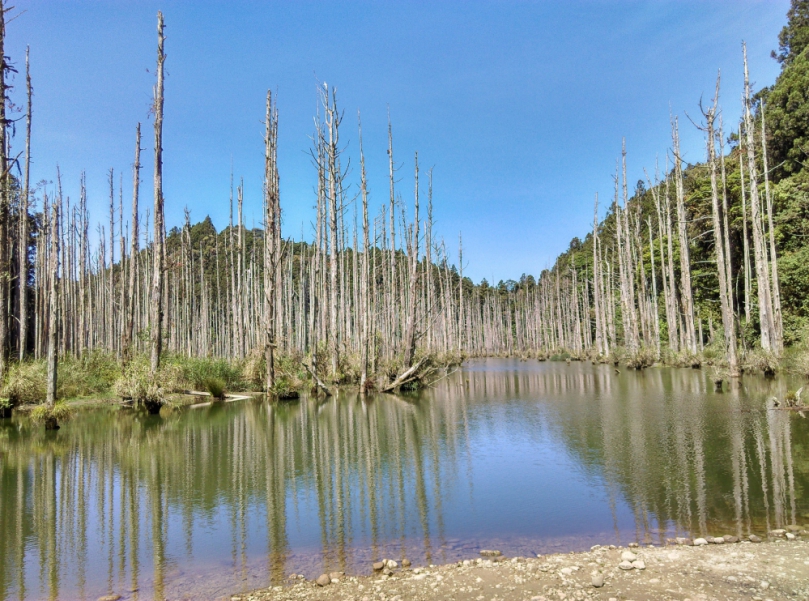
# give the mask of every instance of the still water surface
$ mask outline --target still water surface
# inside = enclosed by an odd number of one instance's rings
[[[0,599],[95,599],[112,591],[128,599],[228,598],[231,593],[283,582],[293,572],[313,577],[325,571],[368,572],[372,559],[409,557],[417,565],[474,557],[480,548],[498,548],[508,556],[585,549],[594,544],[660,542],[674,534],[745,534],[809,520],[809,424],[798,414],[764,409],[765,399],[798,387],[800,382],[746,377],[733,390],[716,394],[705,372],[678,368],[615,373],[612,366],[493,359],[474,361],[417,397],[372,396],[363,401],[354,395],[273,405],[257,400],[172,412],[155,418],[125,408],[84,410],[55,434],[31,427],[23,417],[0,421]]]

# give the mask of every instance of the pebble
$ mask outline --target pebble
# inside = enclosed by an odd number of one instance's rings
[[[632,565],[635,569],[640,570],[645,570],[646,568],[645,563],[641,560],[637,560],[632,562]]]
[[[724,537],[714,537],[710,539],[710,542],[714,544],[722,544],[726,543]]]
[[[396,561],[392,560],[387,560],[387,562],[386,564],[389,569],[393,569],[398,567],[398,563]]]
[[[770,584],[768,581],[761,581],[760,586],[760,587],[762,590],[766,590],[769,588]]]
[[[752,534],[748,536],[748,540],[753,543],[758,543],[762,542],[762,539],[758,536],[754,534]]]
[[[604,583],[604,579],[603,575],[598,574],[598,575],[593,576],[591,582],[593,587],[598,588],[599,588],[603,587]]]
[[[791,532],[787,532],[785,536],[786,536],[787,540],[794,540],[796,539],[796,535]]]
[[[317,585],[322,587],[330,584],[331,583],[331,579],[328,574],[322,574],[316,579],[316,583]]]
[[[402,560],[402,566],[405,567],[409,567],[412,565],[410,560],[405,558],[405,559]]]
[[[701,538],[695,538],[693,542],[694,546],[703,546],[708,544],[708,541],[704,538],[699,537]]]
[[[374,562],[372,565],[374,571],[379,571],[383,569],[385,567],[385,563],[381,561],[377,562]]]
[[[629,551],[624,551],[621,555],[622,560],[631,562],[636,560],[638,559],[637,555]]]
[[[677,545],[687,545],[689,546],[693,544],[693,541],[689,538],[681,537],[677,537],[676,536],[675,541]]]
[[[630,562],[625,560],[619,563],[618,567],[623,570],[629,570],[634,569],[634,565]]]
[[[726,543],[738,543],[740,539],[736,536],[729,535],[725,535],[723,538]]]
[[[564,575],[568,575],[572,574],[573,570],[570,568],[564,568],[560,570],[560,573]]]
[[[421,573],[419,574],[417,574],[412,577],[411,580],[420,581],[426,579],[427,575],[428,574]]]

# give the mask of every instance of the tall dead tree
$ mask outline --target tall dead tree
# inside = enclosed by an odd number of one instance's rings
[[[155,156],[154,169],[154,225],[153,248],[153,274],[150,309],[151,346],[150,369],[153,378],[156,374],[159,367],[162,341],[164,256],[164,203],[162,187],[162,138],[164,91],[164,24],[162,12],[158,11],[157,19],[158,45],[157,58],[157,81],[154,94],[154,137],[155,141],[154,152]]]
[[[600,266],[598,256],[598,246],[599,242],[598,231],[598,194],[596,192],[594,206],[593,237],[593,292],[595,319],[595,330],[596,350],[599,355],[603,355],[608,354],[607,344],[603,336],[604,325],[602,322],[601,305]]]
[[[758,302],[762,349],[766,351],[776,350],[775,344],[776,336],[772,305],[769,272],[762,223],[761,206],[758,185],[758,171],[755,159],[755,145],[753,120],[751,110],[751,97],[747,61],[746,46],[743,42],[744,82],[744,120],[745,126],[751,214],[754,248],[754,262],[758,288]]]
[[[361,372],[360,377],[360,393],[365,394],[367,388],[369,353],[371,299],[370,292],[370,255],[368,208],[368,201],[367,178],[362,139],[362,127],[360,117],[358,112],[359,144],[360,160],[361,184],[363,243],[361,283],[360,281],[361,301],[360,309],[361,313],[361,333],[360,348],[361,352],[360,365]]]
[[[139,246],[139,195],[140,145],[141,141],[140,122],[136,129],[136,138],[135,157],[133,167],[132,223],[131,228],[129,271],[129,284],[128,288],[130,292],[127,302],[126,327],[125,326],[123,349],[125,358],[129,357],[132,350],[135,320],[135,309],[134,294],[136,289],[137,261]]]
[[[771,271],[771,283],[772,287],[771,296],[773,306],[774,344],[775,351],[780,354],[783,350],[783,323],[779,281],[772,206],[772,198],[770,190],[765,115],[765,103],[763,99],[760,106],[761,118],[761,135],[763,170],[767,208],[769,252],[769,259]]]
[[[416,322],[418,291],[419,234],[419,185],[418,176],[419,172],[418,159],[418,153],[415,153],[415,175],[414,208],[415,212],[411,240],[409,245],[410,263],[409,285],[408,311],[405,326],[405,339],[404,365],[407,369],[412,366],[416,344]]]
[[[266,373],[265,384],[267,392],[273,390],[275,383],[276,311],[279,290],[276,279],[279,263],[280,240],[278,233],[277,217],[280,210],[277,159],[277,110],[273,104],[271,93],[268,89],[266,102],[265,131],[264,215],[264,235],[265,239],[264,256],[264,324]]]
[[[7,361],[7,355],[9,340],[8,300],[10,271],[8,257],[9,235],[10,203],[8,179],[11,166],[7,156],[7,131],[8,121],[6,115],[7,87],[5,77],[10,68],[6,60],[5,49],[5,14],[10,9],[5,7],[5,0],[0,0],[0,385],[4,382],[8,366]]]
[[[683,332],[684,336],[683,345],[692,354],[697,354],[697,341],[694,317],[694,306],[691,280],[690,247],[687,229],[687,217],[685,207],[684,189],[682,167],[683,162],[680,151],[678,121],[676,117],[672,120],[672,129],[674,164],[675,190],[677,210],[678,232],[680,251],[680,290],[682,302],[683,322]]]
[[[59,214],[61,202],[61,183],[59,189],[60,202],[53,205],[51,213],[51,219],[49,231],[49,248],[48,271],[49,280],[48,293],[48,337],[47,362],[46,405],[51,411],[56,403],[57,387],[58,353],[59,281]],[[45,420],[45,428],[51,430],[59,428],[56,419],[51,416]]]
[[[719,285],[720,303],[724,334],[725,351],[728,359],[730,375],[734,377],[739,377],[739,368],[737,359],[736,340],[732,300],[731,283],[728,278],[727,264],[730,259],[729,255],[730,249],[725,246],[725,237],[723,233],[723,222],[720,216],[719,196],[717,178],[717,160],[715,142],[716,135],[715,120],[717,116],[720,80],[718,75],[716,85],[716,90],[712,106],[706,110],[701,106],[701,110],[706,121],[707,151],[710,175],[714,245]]]
[[[26,89],[27,93],[26,120],[25,163],[23,185],[20,199],[19,216],[19,273],[18,277],[19,325],[19,358],[21,362],[25,359],[28,336],[28,283],[29,263],[28,259],[29,227],[30,164],[31,121],[32,115],[32,90],[29,59],[29,49],[26,48]]]

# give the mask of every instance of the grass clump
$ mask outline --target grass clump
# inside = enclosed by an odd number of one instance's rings
[[[205,387],[207,391],[213,398],[218,399],[224,399],[225,395],[225,382],[220,378],[212,377],[205,380]]]
[[[166,367],[176,370],[175,378],[179,381],[179,388],[206,390],[208,381],[214,379],[222,381],[225,389],[232,390],[247,390],[247,383],[243,375],[243,366],[241,361],[229,361],[225,359],[216,359],[204,357],[190,357],[170,356],[165,359],[164,363]]]
[[[46,404],[41,404],[34,408],[30,415],[32,422],[38,424],[44,424],[47,430],[52,430],[59,429],[59,422],[67,421],[71,415],[71,411],[66,403],[60,401],[55,403],[52,407]]]
[[[657,354],[654,348],[646,346],[642,346],[639,350],[627,357],[626,366],[631,369],[640,370],[653,366],[656,361]]]
[[[756,349],[747,352],[744,356],[741,362],[743,372],[759,372],[768,377],[773,377],[779,369],[780,365],[779,359],[774,353],[760,349]]]
[[[46,398],[47,371],[44,360],[12,364],[10,367],[7,380],[1,391],[0,396],[7,398],[12,407],[20,405],[41,403]]]

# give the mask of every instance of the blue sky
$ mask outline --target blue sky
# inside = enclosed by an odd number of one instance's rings
[[[167,225],[180,225],[187,205],[195,222],[210,214],[218,229],[227,225],[230,164],[237,179],[244,176],[247,223],[260,223],[264,104],[267,88],[277,93],[280,117],[279,154],[284,234],[311,239],[315,175],[309,155],[318,81],[335,85],[346,118],[341,136],[353,161],[349,182],[358,182],[357,110],[361,110],[373,208],[387,202],[387,109],[393,121],[395,159],[401,166],[397,188],[412,215],[413,153],[418,150],[422,169],[434,166],[435,236],[444,237],[455,258],[459,231],[463,232],[465,273],[476,281],[518,278],[522,272],[538,274],[576,236],[583,236],[591,226],[594,192],[608,202],[622,137],[626,135],[630,181],[637,181],[669,147],[669,112],[695,114],[700,96],[710,97],[718,68],[722,70],[725,121],[734,124],[740,112],[742,38],[747,41],[752,78],[759,87],[773,83],[780,67],[770,56],[790,3],[786,0],[750,1],[550,2],[234,2],[16,0],[14,14],[25,11],[7,26],[7,53],[23,73],[25,45],[30,45],[34,89],[33,180],[55,180],[56,164],[61,168],[65,193],[77,199],[80,172],[86,169],[91,217],[106,223],[108,168],[124,174],[124,199],[129,203],[136,122],[142,122],[144,141],[141,204],[151,205],[152,122],[148,114],[154,77],[157,9],[164,10],[167,40],[164,164]],[[702,135],[682,118],[682,138],[687,160],[698,161],[704,155]],[[17,76],[11,98],[21,104],[25,80]]]

